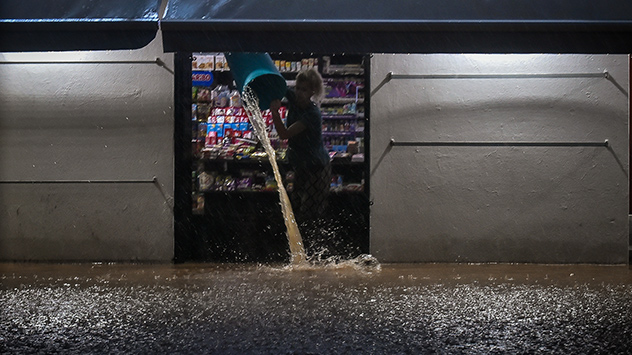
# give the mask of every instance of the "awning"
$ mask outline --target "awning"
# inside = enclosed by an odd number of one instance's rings
[[[158,30],[158,12],[160,0],[23,0],[0,0],[0,52],[86,50],[132,49],[141,48],[155,38]]]
[[[376,52],[401,53],[632,53],[632,1],[626,0],[401,0],[394,1],[368,0],[170,0],[161,24],[165,52],[230,51],[369,53]]]

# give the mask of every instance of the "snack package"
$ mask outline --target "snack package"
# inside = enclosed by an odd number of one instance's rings
[[[205,171],[203,171],[198,177],[198,184],[200,191],[207,191],[211,189],[213,185],[214,182],[212,176]]]
[[[198,120],[205,120],[209,117],[210,113],[210,105],[206,104],[198,104],[197,107],[197,111],[196,116]]]
[[[206,138],[207,130],[207,123],[203,122],[201,122],[198,124],[196,138],[198,139],[202,139],[202,140]]]
[[[213,130],[210,129],[210,126],[208,130],[205,143],[206,146],[212,146],[217,144],[217,131]],[[212,128],[215,129],[215,127]]]
[[[195,70],[213,70],[215,66],[215,56],[213,55],[201,55],[197,54],[199,55],[194,55],[192,59],[192,69]]]
[[[224,54],[219,54],[215,56],[215,70],[218,71],[224,71],[228,70],[228,65],[225,58]]]
[[[243,177],[239,179],[238,178],[237,189],[238,190],[250,190],[252,186],[252,177]]]
[[[197,94],[197,101],[200,102],[210,102],[211,100],[211,93],[209,89],[207,88],[199,88]]]
[[[242,105],[241,101],[241,97],[238,91],[237,90],[233,90],[230,94],[230,106],[233,107],[241,107]]]
[[[227,177],[224,182],[223,186],[223,190],[226,191],[232,191],[236,190],[237,185],[236,180],[232,177]]]

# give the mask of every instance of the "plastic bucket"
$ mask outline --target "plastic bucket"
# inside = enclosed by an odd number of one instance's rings
[[[286,81],[279,72],[269,54],[265,53],[255,53],[234,52],[230,53],[225,53],[225,56],[239,91],[243,92],[243,87],[248,86],[257,94],[259,101],[259,108],[264,111],[270,107],[270,102],[276,99],[281,99],[285,96],[287,89]]]

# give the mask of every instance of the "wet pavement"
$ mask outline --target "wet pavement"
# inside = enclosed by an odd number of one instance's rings
[[[90,264],[0,263],[0,353],[65,353],[296,354],[461,354],[520,353],[571,354],[632,354],[632,269],[628,266],[567,265],[439,264],[395,264],[360,266],[354,263],[304,268],[235,264]]]

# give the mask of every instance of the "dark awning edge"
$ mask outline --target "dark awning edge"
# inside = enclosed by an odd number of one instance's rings
[[[586,32],[591,31],[607,31],[632,30],[632,21],[585,21],[503,20],[489,21],[468,20],[450,21],[440,20],[434,21],[430,20],[410,21],[394,20],[390,21],[386,20],[270,20],[223,20],[161,20],[162,29],[166,31],[177,30],[228,31],[261,31],[265,32],[278,31],[317,31],[321,32],[340,31],[376,31],[393,32],[413,30],[420,31],[498,31],[527,30],[536,32],[553,30]]]
[[[115,27],[118,29],[137,30],[149,30],[158,31],[158,20],[143,20],[137,19],[127,20],[93,21],[82,19],[76,20],[66,20],[62,21],[52,20],[24,21],[6,21],[0,20],[0,28],[4,31],[16,32],[21,31],[60,31],[75,30],[98,31],[109,30]]]
[[[563,53],[609,54],[632,54],[632,21],[453,21],[301,21],[229,21],[225,20],[183,21],[168,20],[161,22],[165,52],[215,52],[238,51],[267,52],[362,53]]]
[[[158,21],[149,21],[93,22],[45,22],[41,21],[12,23],[0,22],[0,52],[64,51],[73,50],[109,50],[136,49],[144,47],[156,37],[158,29]]]
[[[81,50],[113,50],[142,48],[151,42],[157,36],[159,15],[158,11],[161,0],[111,0],[105,1],[59,0],[54,1],[46,0],[1,0],[0,5],[0,52],[68,51]]]

